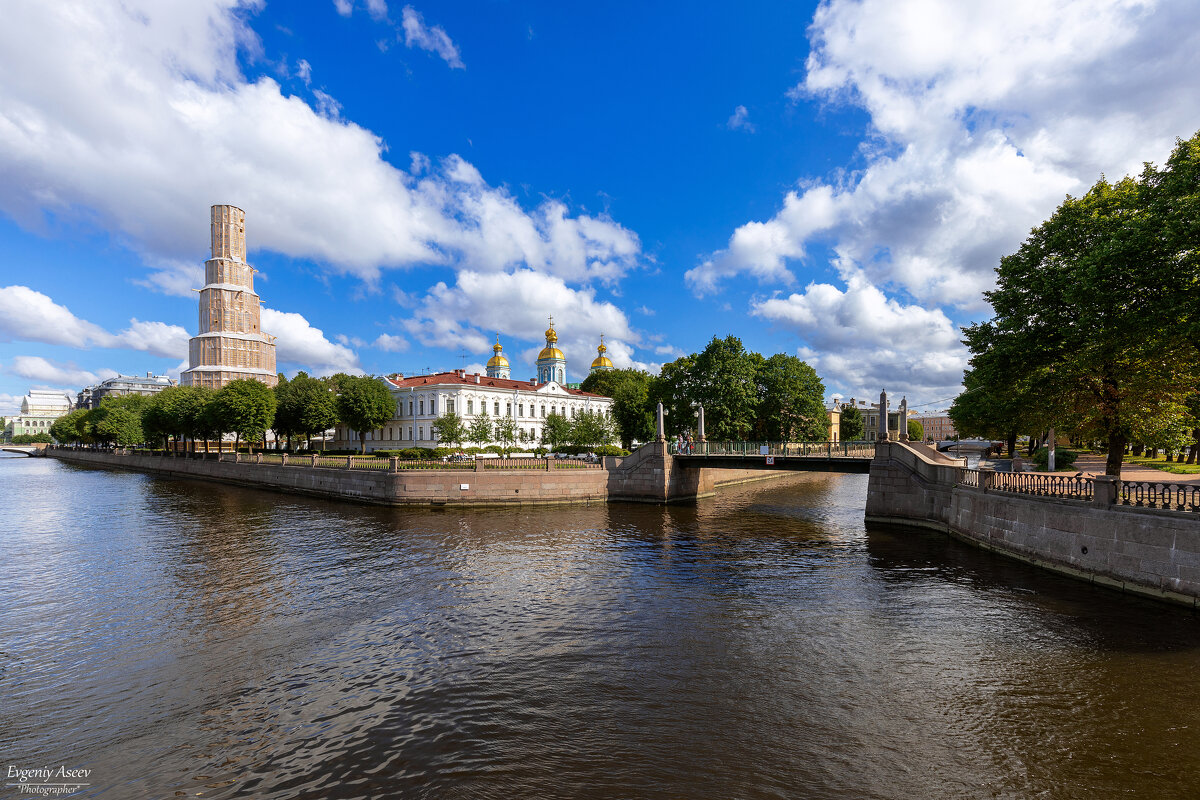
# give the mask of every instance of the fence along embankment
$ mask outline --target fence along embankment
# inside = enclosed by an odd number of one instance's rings
[[[966,469],[962,462],[935,456],[902,442],[879,443],[870,473],[866,521],[912,525],[939,530],[988,549],[1094,583],[1190,606],[1200,606],[1200,485],[1033,474],[1015,474]]]

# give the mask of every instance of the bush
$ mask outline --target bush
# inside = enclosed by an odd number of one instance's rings
[[[596,447],[592,452],[596,455],[601,457],[606,456],[622,457],[628,456],[631,452],[617,446],[609,445]]]
[[[504,449],[498,445],[490,445],[484,448],[482,452],[493,453],[499,455],[503,455]]]
[[[1056,448],[1056,471],[1061,470],[1070,469],[1076,460],[1078,455],[1076,451],[1069,450],[1064,448]],[[1043,470],[1047,469],[1048,465],[1049,453],[1048,448],[1043,447],[1034,454],[1033,460],[1039,469]]]
[[[12,437],[12,444],[17,445],[40,443],[52,444],[52,439],[50,435],[46,433],[39,433],[35,434],[23,434]]]

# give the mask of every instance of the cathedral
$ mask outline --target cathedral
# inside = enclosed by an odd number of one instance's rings
[[[367,433],[365,444],[368,450],[442,446],[433,427],[434,420],[446,413],[456,413],[467,426],[485,414],[491,419],[510,417],[515,422],[519,441],[533,447],[540,445],[546,416],[555,413],[570,419],[587,412],[611,415],[612,398],[583,391],[567,383],[567,359],[557,344],[558,337],[552,322],[545,333],[545,344],[536,361],[536,379],[512,380],[511,366],[498,337],[483,375],[462,370],[406,377],[399,375],[382,378],[396,400],[396,410],[392,420],[382,428]],[[614,369],[601,336],[597,357],[591,363],[590,372]],[[335,446],[357,447],[357,435],[343,425],[338,425]]]

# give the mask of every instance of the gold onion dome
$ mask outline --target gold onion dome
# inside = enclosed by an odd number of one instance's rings
[[[546,347],[539,353],[538,358],[539,361],[546,359],[557,360],[566,360],[563,352],[555,346],[558,337],[553,327],[553,323],[551,319],[550,327],[545,331]]]
[[[486,366],[490,368],[495,367],[509,367],[509,362],[506,357],[502,354],[502,347],[497,336],[497,343],[493,346],[494,356],[488,361]]]
[[[607,348],[603,342],[603,337],[601,337],[601,342],[598,348],[598,355],[591,365],[591,369],[602,368],[613,368],[613,362],[605,355]]]

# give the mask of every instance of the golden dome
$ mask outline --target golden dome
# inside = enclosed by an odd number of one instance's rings
[[[562,351],[555,347],[547,346],[538,354],[538,362],[545,359],[560,360],[565,360],[565,357]]]
[[[506,357],[502,354],[502,346],[499,341],[499,337],[497,334],[497,342],[493,347],[494,355],[487,363],[487,368],[500,367],[506,368],[510,366],[509,362]]]
[[[552,326],[546,330],[545,335],[546,340],[548,344],[553,344],[557,342],[557,335]]]
[[[607,348],[604,344],[602,335],[600,344],[598,347],[598,355],[591,365],[591,369],[609,369],[614,368],[613,362],[605,355]]]

